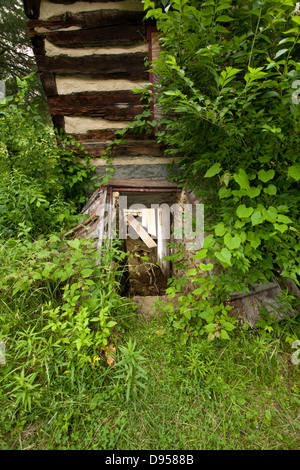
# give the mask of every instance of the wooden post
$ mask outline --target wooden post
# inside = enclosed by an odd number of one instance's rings
[[[170,275],[170,262],[166,260],[163,260],[163,258],[169,256],[169,247],[167,247],[167,243],[170,242],[170,209],[167,204],[163,204],[157,209],[158,213],[157,236],[157,257],[163,274],[166,279],[168,279]]]

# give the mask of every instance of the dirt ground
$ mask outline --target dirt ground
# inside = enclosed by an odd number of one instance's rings
[[[167,287],[167,282],[162,273],[160,268],[157,264],[157,247],[149,249],[141,239],[135,240],[128,238],[126,242],[126,251],[130,252],[128,259],[129,266],[128,270],[129,278],[129,296],[163,296]]]

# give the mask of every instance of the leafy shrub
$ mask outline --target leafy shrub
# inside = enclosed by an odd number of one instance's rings
[[[224,303],[232,291],[245,291],[251,283],[271,281],[274,277],[289,277],[299,286],[299,196],[298,183],[300,178],[299,149],[300,109],[298,95],[300,68],[297,52],[300,42],[300,18],[292,0],[260,2],[213,0],[201,3],[191,0],[173,0],[156,2],[145,0],[146,17],[155,19],[160,34],[161,52],[153,66],[161,81],[153,90],[149,89],[150,99],[163,110],[163,119],[155,123],[158,141],[165,145],[167,155],[182,156],[179,165],[171,178],[181,186],[194,191],[204,205],[206,242],[196,256],[200,264],[180,279],[172,279],[168,291],[172,296],[182,293],[184,284],[193,281],[194,293],[179,296],[178,307],[171,305],[166,306],[174,327],[182,331],[181,338],[186,342],[188,335],[208,331],[211,337],[228,337],[232,329],[225,318]],[[221,327],[222,321],[229,329]]]
[[[76,218],[75,214],[85,200],[85,192],[92,184],[92,177],[93,167],[89,162],[89,158],[86,151],[74,140],[61,135],[58,140],[52,129],[45,127],[40,117],[36,106],[25,106],[25,100],[26,94],[34,82],[34,76],[29,76],[23,80],[17,79],[19,90],[15,97],[8,97],[0,105],[0,232],[7,237],[25,229],[32,238],[39,234],[48,233],[75,222]]]
[[[156,71],[161,77],[157,95],[166,117],[159,123],[159,138],[167,147],[168,154],[181,155],[180,170],[173,178],[180,184],[193,189],[204,203],[206,232],[214,234],[214,241],[205,254],[224,269],[223,286],[225,291],[239,290],[252,282],[266,282],[276,275],[289,276],[298,284],[299,268],[299,194],[297,183],[300,177],[299,156],[299,128],[300,108],[293,96],[296,81],[300,76],[300,69],[296,51],[299,46],[300,26],[299,16],[293,16],[294,3],[290,1],[249,2],[239,1],[233,3],[215,0],[200,5],[196,2],[185,0],[172,0],[166,9],[156,8],[154,2],[146,0],[147,16],[155,18],[161,34],[162,53],[156,64]]]
[[[53,235],[49,239],[41,238],[34,242],[27,240],[10,240],[0,245],[1,273],[0,293],[0,341],[6,343],[7,364],[2,367],[3,375],[1,381],[2,388],[7,395],[9,401],[13,399],[15,409],[30,411],[33,404],[38,405],[42,400],[43,395],[42,388],[56,386],[59,382],[64,389],[69,385],[74,386],[81,375],[89,375],[108,368],[104,354],[119,319],[133,311],[130,303],[124,301],[120,295],[120,272],[118,267],[125,255],[117,246],[106,246],[99,261],[99,255],[91,240],[70,240]]]

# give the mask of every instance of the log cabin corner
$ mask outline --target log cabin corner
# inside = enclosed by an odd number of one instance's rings
[[[156,81],[157,77],[147,70],[146,64],[157,58],[159,53],[158,33],[154,23],[146,20],[142,0],[23,0],[29,32],[40,78],[47,98],[54,127],[79,141],[94,158],[97,175],[105,174],[108,162],[102,155],[110,143],[114,140],[116,131],[125,128],[141,111],[140,95],[133,92],[134,88],[143,88],[147,83]],[[149,209],[154,204],[175,204],[183,195],[175,183],[168,182],[168,167],[175,159],[164,155],[163,150],[155,139],[155,135],[141,135],[128,131],[126,135],[126,141],[115,148],[109,166],[115,170],[108,186],[97,190],[83,210],[93,221],[92,235],[97,241],[98,247],[102,245],[103,233],[104,206],[108,204],[118,204],[118,195],[127,196],[129,206],[140,202]],[[169,254],[167,243],[171,239],[165,235],[164,227],[170,225],[169,214],[162,211],[156,213],[156,230],[150,235],[156,240],[154,244],[146,237],[142,238],[143,249],[155,251],[153,261],[158,260],[165,280],[171,275],[170,263],[161,259]],[[141,222],[142,214],[132,211],[126,215],[134,218],[129,224],[131,230],[138,231],[140,240],[143,227],[135,222]],[[152,108],[152,114],[154,119],[159,119],[159,109]],[[111,231],[112,219],[107,230]]]
[[[140,97],[131,90],[143,87],[149,82],[155,83],[155,74],[149,73],[145,65],[158,57],[159,46],[155,24],[145,21],[142,0],[23,0],[27,23],[38,70],[47,99],[54,127],[79,141],[94,158],[98,175],[105,174],[107,162],[102,156],[109,144],[114,140],[116,131],[125,128],[141,111]],[[106,228],[103,224],[105,205],[118,206],[120,194],[128,198],[128,206],[141,203],[145,205],[146,212],[133,209],[127,213],[130,228],[136,235],[132,240],[141,240],[137,250],[148,253],[153,267],[158,260],[161,268],[155,273],[152,268],[144,270],[149,279],[147,293],[143,292],[145,284],[141,286],[142,293],[134,286],[134,292],[144,295],[162,295],[155,281],[163,273],[162,287],[172,272],[170,263],[162,259],[169,254],[168,242],[173,238],[166,235],[166,229],[170,225],[169,212],[161,209],[153,213],[151,206],[179,204],[183,207],[185,203],[195,206],[199,200],[191,193],[179,190],[177,185],[168,181],[168,165],[175,160],[166,156],[153,136],[126,133],[126,142],[118,146],[112,155],[113,176],[109,181],[109,186],[97,190],[83,209],[83,213],[90,216],[89,233],[101,247],[103,231],[111,232],[113,225],[113,213]],[[272,284],[264,287],[263,292],[270,292],[273,298],[279,286]],[[76,227],[77,231],[85,236],[87,223]],[[251,325],[253,309],[247,305],[248,317]],[[159,109],[152,108],[153,118],[159,119]],[[127,238],[125,248],[133,252],[136,246],[131,246]],[[262,302],[261,294],[258,301]]]
[[[157,56],[158,50],[157,33],[154,25],[144,21],[143,4],[141,0],[77,1],[73,0],[24,0],[25,12],[28,18],[28,27],[39,73],[48,102],[54,126],[79,141],[94,158],[99,176],[105,172],[106,161],[101,157],[107,147],[115,137],[115,132],[127,126],[141,111],[140,96],[131,91],[135,88],[143,88],[154,76],[147,71],[145,60],[150,61]],[[176,187],[167,181],[167,165],[175,160],[164,156],[161,146],[156,142],[154,137],[127,134],[125,143],[117,147],[112,156],[112,164],[114,175],[110,182],[113,186],[156,187]]]

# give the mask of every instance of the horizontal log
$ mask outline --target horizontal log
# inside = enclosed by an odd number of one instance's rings
[[[76,140],[84,144],[86,142],[90,143],[105,142],[120,138],[120,135],[116,134],[117,129],[111,129],[95,130],[91,130],[85,133],[81,134],[80,133],[74,134],[76,133],[68,134]],[[153,141],[155,138],[154,132],[151,134],[144,134],[146,133],[141,134],[133,131],[129,129],[122,137],[129,141],[142,141],[146,140],[149,141]]]
[[[143,142],[137,141],[132,141],[130,142],[123,142],[117,145],[115,149],[109,154],[111,157],[120,156],[141,156],[162,157],[163,153],[162,146],[154,141],[147,141]],[[84,147],[90,155],[97,157],[101,157],[107,149],[109,142],[93,143],[81,142]]]
[[[41,55],[36,56],[37,65],[39,71],[49,71],[60,74],[68,74],[72,73],[90,75],[102,75],[106,78],[126,78],[136,80],[149,80],[149,74],[145,68],[144,61],[146,54],[139,52],[140,53],[122,54],[113,54],[95,55],[80,57],[71,57],[65,56],[49,57]]]
[[[176,183],[172,183],[165,179],[138,179],[118,178],[114,177],[109,180],[110,186],[114,186],[116,189],[121,187],[124,192],[128,188],[157,188],[162,189],[177,190],[178,187]]]
[[[98,11],[76,12],[78,13],[66,12],[61,15],[57,15],[45,20],[27,20],[30,37],[41,33],[35,30],[35,28],[43,28],[54,31],[59,29],[73,27],[75,26],[84,29],[90,29],[95,27],[113,26],[141,25],[145,14],[144,12],[134,11],[106,10],[96,10]]]
[[[76,3],[79,0],[47,0],[51,3],[58,4],[63,4],[68,5]],[[97,3],[102,2],[100,3],[116,2],[120,3],[120,0],[80,0],[80,1],[88,3]]]
[[[143,179],[150,180],[166,180],[170,176],[170,172],[168,169],[169,164],[167,163],[161,164],[141,164],[137,165],[133,164],[123,165],[113,165],[114,171],[112,178],[109,179],[109,184],[111,185],[114,179],[122,179],[131,180],[132,184],[129,186],[133,186],[134,180],[139,180]],[[101,175],[106,174],[106,166],[99,165],[96,169],[96,174]]]
[[[145,26],[141,24],[139,25],[127,25],[126,28],[117,26],[100,27],[89,29],[85,29],[66,31],[61,31],[46,33],[43,36],[50,42],[57,46],[63,46],[71,48],[111,46],[114,45],[123,46],[141,43],[145,41]]]
[[[58,105],[64,105],[76,103],[80,106],[82,104],[86,103],[88,106],[93,104],[97,106],[111,106],[134,105],[140,105],[140,97],[131,91],[105,91],[101,92],[92,92],[76,93],[68,95],[61,95],[56,97],[51,100]]]
[[[124,121],[130,121],[141,112],[141,107],[139,97],[131,92],[126,92],[119,91],[115,92],[87,93],[82,93],[49,97],[48,99],[51,115],[79,116],[100,117],[109,120]]]

